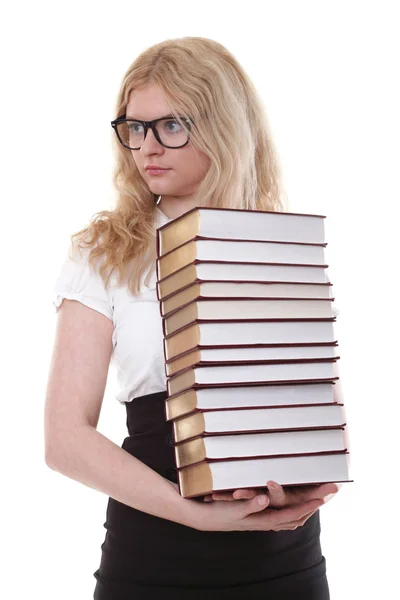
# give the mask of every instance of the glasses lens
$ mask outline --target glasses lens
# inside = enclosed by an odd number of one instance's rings
[[[156,123],[156,130],[163,144],[170,147],[178,147],[183,145],[187,142],[189,134],[188,128],[175,119],[168,118],[161,120]],[[124,145],[132,149],[136,149],[140,147],[144,140],[144,126],[138,121],[130,120],[118,124],[118,133]]]

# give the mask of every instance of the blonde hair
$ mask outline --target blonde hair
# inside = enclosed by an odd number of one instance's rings
[[[194,120],[190,138],[192,143],[204,152],[210,159],[210,166],[196,193],[195,205],[256,210],[282,211],[286,209],[286,198],[282,185],[279,164],[263,105],[252,82],[238,62],[223,45],[210,39],[199,37],[184,37],[163,41],[147,49],[131,64],[123,78],[116,104],[116,117],[125,113],[131,91],[150,85],[157,85],[162,91],[174,117],[183,116]],[[144,274],[146,285],[154,267],[155,253],[155,196],[150,190],[138,171],[131,152],[120,144],[114,134],[114,145],[116,161],[113,182],[118,194],[114,211],[104,210],[95,214],[88,226],[71,236],[73,246],[77,242],[82,247],[90,248],[89,263],[93,265],[98,257],[103,259],[99,272],[106,285],[112,272],[116,270],[119,282],[126,279],[132,295],[139,292]]]

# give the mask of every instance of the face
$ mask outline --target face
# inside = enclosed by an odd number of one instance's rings
[[[190,202],[191,196],[196,190],[199,184],[203,179],[210,165],[210,159],[206,154],[193,146],[190,138],[188,144],[181,148],[164,148],[158,141],[149,127],[145,140],[139,150],[131,150],[134,161],[141,175],[153,194],[162,195],[162,200],[160,204],[164,210],[168,205],[176,215],[179,204],[185,203],[185,210],[191,209]],[[154,85],[150,85],[145,88],[131,92],[126,110],[127,117],[149,121],[171,114],[171,111],[162,93],[161,89]],[[155,165],[168,169],[160,174],[153,174],[145,169],[147,165]]]

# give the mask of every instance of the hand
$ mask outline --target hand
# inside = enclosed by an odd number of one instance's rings
[[[196,503],[192,516],[194,528],[203,531],[243,531],[247,530],[262,531],[270,531],[293,530],[305,523],[323,503],[322,499],[313,500],[299,504],[297,506],[279,509],[269,507],[269,498],[264,494],[257,494],[250,499],[239,502],[226,502]],[[263,498],[264,504],[258,502]]]
[[[322,499],[324,504],[339,491],[341,484],[331,483],[316,485],[283,487],[276,482],[272,481],[267,481],[267,490],[243,489],[239,489],[232,492],[217,492],[204,497],[204,502],[209,502],[216,500],[229,501],[251,499],[261,493],[267,493],[270,501],[269,506],[273,508],[280,508],[297,505],[315,499]]]

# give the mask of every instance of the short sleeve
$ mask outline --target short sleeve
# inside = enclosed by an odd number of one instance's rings
[[[106,289],[105,285],[100,275],[88,262],[87,258],[90,250],[86,248],[77,250],[73,255],[70,247],[68,255],[61,268],[54,287],[53,300],[53,305],[57,313],[64,299],[74,299],[91,308],[103,314],[111,320],[113,320],[113,308],[112,295],[110,291]]]

